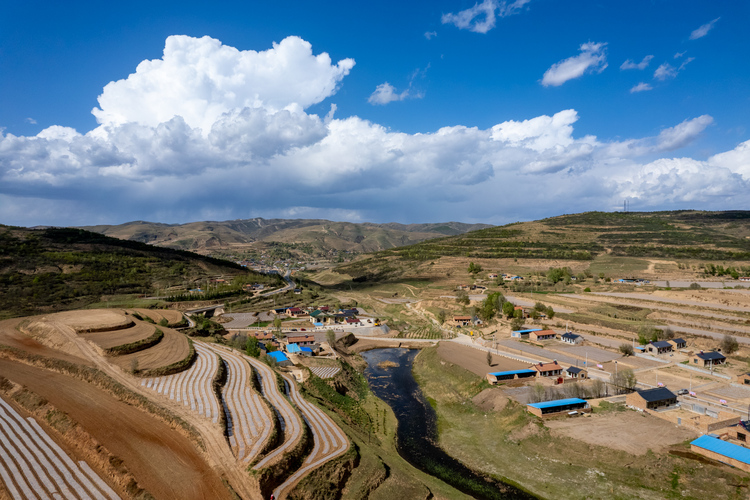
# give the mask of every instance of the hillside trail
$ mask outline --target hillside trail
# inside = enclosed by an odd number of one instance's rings
[[[234,490],[244,499],[262,500],[257,483],[248,476],[243,467],[236,459],[219,426],[192,412],[189,408],[170,400],[154,401],[152,391],[140,385],[141,379],[135,377],[110,364],[103,358],[92,344],[78,335],[73,328],[59,321],[52,321],[53,326],[57,327],[61,333],[103,372],[108,375],[131,391],[144,397],[156,405],[168,408],[173,413],[194,427],[203,440],[205,447],[204,455],[209,465],[226,477]]]

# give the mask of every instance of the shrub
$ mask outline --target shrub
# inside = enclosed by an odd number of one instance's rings
[[[632,345],[627,343],[624,343],[619,346],[619,351],[625,356],[630,356],[634,355],[634,349]]]
[[[587,292],[591,292],[591,291],[590,287],[587,287],[582,291]]]

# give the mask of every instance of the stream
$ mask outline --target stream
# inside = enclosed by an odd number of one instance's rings
[[[397,450],[402,457],[415,467],[440,479],[466,494],[478,499],[486,500],[503,499],[531,499],[535,497],[515,487],[495,478],[489,477],[471,469],[458,460],[449,455],[437,445],[437,418],[434,410],[425,398],[411,371],[414,359],[419,351],[400,348],[383,348],[360,353],[368,364],[365,375],[374,394],[386,402],[393,410],[398,421],[397,436]]]

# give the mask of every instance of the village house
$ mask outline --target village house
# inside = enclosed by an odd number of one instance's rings
[[[711,435],[704,435],[691,442],[691,451],[742,470],[746,472],[750,472],[750,450],[742,446],[724,441]]]
[[[521,318],[525,318],[524,319],[529,317],[527,310],[525,309],[521,306],[515,306],[514,309],[514,314],[516,310],[517,311],[521,311]]]
[[[511,332],[511,336],[512,338],[523,339],[528,339],[530,335],[531,332],[541,331],[541,328],[537,328],[533,329],[528,329],[513,331]]]
[[[486,375],[486,378],[489,383],[494,385],[501,381],[514,380],[514,379],[529,378],[535,377],[537,372],[531,369],[522,369],[520,370],[516,370],[497,372],[491,372]]]
[[[668,407],[677,404],[677,396],[668,389],[663,387],[659,387],[651,389],[638,391],[631,393],[626,396],[626,405],[639,410],[653,410]]]
[[[741,277],[740,276],[739,281],[746,282],[750,282],[750,277]]]
[[[646,351],[652,353],[658,354],[662,354],[673,351],[673,346],[670,342],[664,341],[651,341],[646,347]]]
[[[559,365],[555,359],[552,363],[539,363],[529,367],[537,372],[537,377],[557,377],[562,375],[562,366]]]
[[[587,370],[583,368],[575,367],[571,366],[565,370],[567,378],[576,379],[584,379],[588,378],[587,375]]]
[[[266,341],[275,339],[273,333],[266,331],[248,331],[247,334],[248,337],[253,337],[261,341]]]
[[[453,316],[452,323],[453,321],[453,326],[462,327],[468,326],[471,324],[471,320],[472,320],[471,316]]]
[[[687,344],[685,340],[681,338],[674,338],[676,339],[671,339],[667,341],[672,345],[674,349],[682,349],[686,348]]]
[[[718,365],[724,364],[727,358],[720,353],[715,351],[707,352],[701,351],[693,356],[693,363],[701,367],[712,367]]]
[[[737,378],[737,383],[745,385],[750,385],[750,373],[742,373],[744,374],[740,374]]]
[[[556,333],[552,330],[541,330],[539,331],[534,331],[529,333],[529,339],[533,341],[554,340],[556,337]]]
[[[494,273],[490,273],[488,276],[489,279],[494,279],[498,278],[498,274]]]
[[[560,336],[560,340],[565,343],[576,345],[581,344],[584,340],[582,336],[575,334],[571,332],[566,332]]]
[[[527,405],[527,411],[539,417],[547,417],[567,414],[571,412],[577,412],[586,413],[591,412],[591,408],[587,401],[579,398],[569,398],[559,400],[534,403]]]
[[[290,344],[297,344],[300,346],[312,346],[315,342],[315,337],[312,335],[306,335],[302,336],[290,336],[284,339],[284,343],[288,346]]]

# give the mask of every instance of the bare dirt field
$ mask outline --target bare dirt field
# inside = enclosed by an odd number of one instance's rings
[[[98,442],[119,458],[140,484],[156,498],[202,499],[209,498],[230,499],[230,495],[215,472],[207,466],[194,445],[184,436],[167,425],[139,409],[124,403],[84,382],[67,376],[8,360],[0,359],[0,375],[27,387],[84,427]]]
[[[150,309],[133,309],[127,311],[131,313],[137,313],[142,316],[148,317],[157,323],[163,319],[167,319],[169,326],[178,323],[182,320],[183,316],[180,311],[163,309],[154,310]]]
[[[596,414],[586,417],[545,421],[545,425],[552,430],[553,435],[565,436],[591,444],[624,451],[636,455],[643,455],[650,449],[656,453],[662,452],[672,445],[680,443],[698,436],[697,432],[674,425],[656,417],[633,411],[623,411],[614,413]]]
[[[84,334],[80,335],[87,340],[91,341],[103,349],[108,349],[116,346],[133,343],[148,338],[154,334],[156,328],[154,325],[139,322],[132,327],[126,329],[109,331]]]
[[[18,318],[0,321],[0,344],[15,348],[20,349],[29,353],[73,362],[81,364],[92,365],[90,360],[70,354],[60,350],[50,348],[33,338],[20,332],[18,327],[36,318],[33,317],[24,319]]]
[[[149,370],[169,365],[187,357],[189,353],[189,346],[187,338],[182,334],[166,328],[163,328],[164,336],[159,343],[149,349],[126,355],[112,358],[112,363],[124,370],[129,372],[133,360],[137,358],[139,370]]]
[[[445,361],[455,364],[482,377],[491,372],[522,369],[529,368],[529,364],[496,355],[493,356],[493,362],[491,366],[487,364],[487,359],[486,352],[457,344],[452,342],[441,342],[438,347],[438,355]]]
[[[133,321],[125,315],[121,309],[106,310],[108,309],[95,310],[87,310],[73,311],[57,313],[53,315],[55,320],[71,327],[78,332],[84,332],[88,330],[114,330],[129,325]]]

